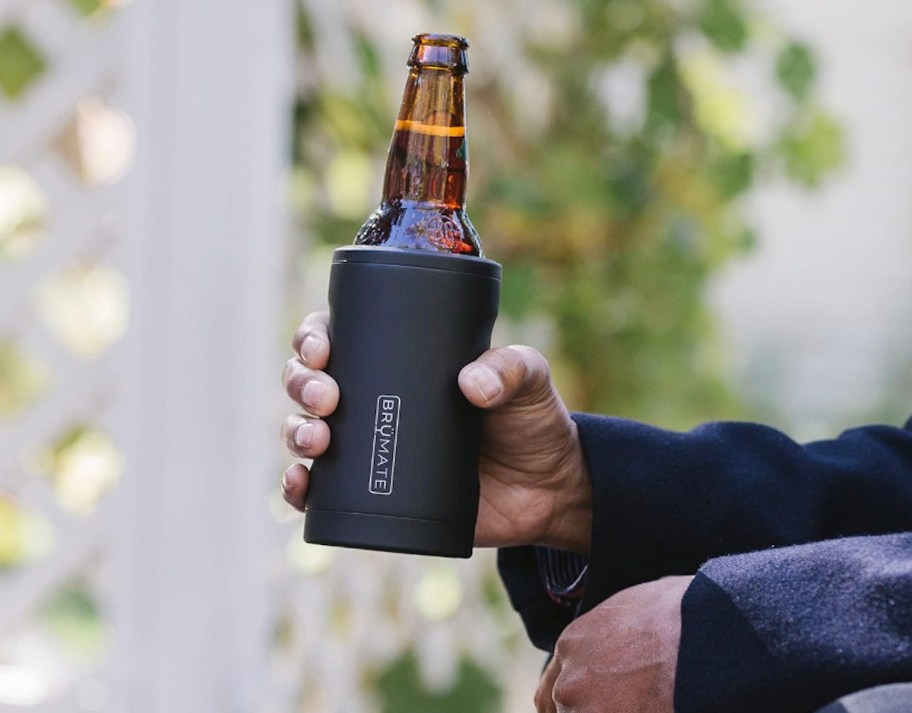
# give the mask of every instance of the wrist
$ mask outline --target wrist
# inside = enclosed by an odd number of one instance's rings
[[[587,465],[582,450],[575,423],[571,422],[573,431],[570,446],[559,470],[561,474],[556,480],[557,486],[550,495],[554,502],[550,518],[545,526],[541,540],[538,544],[554,548],[588,555],[590,545],[592,526],[592,488]]]

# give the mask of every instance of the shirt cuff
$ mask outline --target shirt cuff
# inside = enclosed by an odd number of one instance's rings
[[[583,595],[585,588],[585,580],[588,569],[588,558],[580,554],[544,547],[534,547],[539,575],[543,585],[549,596],[556,602],[567,607],[576,606]]]

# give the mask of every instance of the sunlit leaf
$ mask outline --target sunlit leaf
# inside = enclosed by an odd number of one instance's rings
[[[818,110],[813,110],[809,116],[794,124],[782,140],[779,149],[784,158],[786,170],[791,177],[809,187],[818,186],[825,175],[842,166],[845,160],[845,149],[843,132],[839,124],[830,116]]]
[[[339,216],[355,219],[364,218],[375,205],[376,181],[373,167],[367,154],[356,151],[339,151],[330,161],[325,174],[327,196],[331,210]]]
[[[463,595],[463,587],[456,571],[452,564],[441,562],[432,562],[427,565],[415,588],[414,597],[417,610],[426,620],[437,621],[449,618],[455,614],[461,603]]]
[[[36,295],[37,311],[48,328],[58,340],[75,354],[86,357],[97,357],[119,340],[126,330],[129,313],[129,298],[128,283],[122,274],[103,265],[91,264],[74,264],[42,282],[38,287]]]
[[[0,493],[0,571],[22,566],[45,557],[55,545],[56,534],[51,523],[38,513],[23,507],[20,503],[11,497]]]
[[[21,258],[27,255],[42,237],[47,219],[48,206],[44,193],[32,177],[25,171],[14,165],[0,166],[0,260]]]
[[[36,403],[46,391],[49,385],[49,368],[40,358],[25,351],[13,339],[0,339],[0,421],[10,419],[18,415]]]
[[[682,62],[681,78],[693,100],[695,118],[707,135],[721,143],[727,149],[734,152],[743,152],[750,147],[752,128],[750,121],[752,114],[747,105],[746,99],[733,80],[726,66],[715,52],[705,52],[688,56]]]
[[[56,153],[85,188],[96,188],[116,181],[126,173],[132,162],[135,149],[135,130],[132,120],[123,112],[115,108],[99,97],[89,96],[78,102],[72,115],[54,139],[53,145]]]
[[[305,575],[316,575],[327,571],[335,558],[334,548],[304,542],[297,531],[289,540],[286,546],[286,557],[290,565],[299,572]]]
[[[112,438],[103,432],[87,426],[79,425],[69,429],[34,457],[36,469],[50,479],[56,496],[61,506],[69,511],[84,515],[91,513],[100,499],[119,479],[123,470],[123,456]]]

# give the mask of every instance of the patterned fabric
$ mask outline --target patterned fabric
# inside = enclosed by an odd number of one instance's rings
[[[553,600],[566,607],[576,606],[584,593],[585,578],[588,570],[588,558],[580,554],[544,547],[536,547],[535,552],[539,573],[544,587]]]

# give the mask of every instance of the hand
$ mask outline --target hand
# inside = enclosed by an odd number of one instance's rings
[[[524,544],[543,544],[578,552],[588,552],[591,527],[591,488],[575,425],[551,381],[547,361],[531,347],[513,346],[490,350],[461,370],[458,379],[460,390],[471,403],[484,410],[480,465],[480,504],[474,544],[478,546],[504,546]],[[291,454],[303,458],[318,458],[327,449],[332,434],[322,418],[332,413],[338,404],[340,388],[324,370],[331,350],[327,333],[328,313],[309,314],[294,335],[293,346],[296,356],[286,364],[282,381],[290,397],[306,411],[287,418],[283,428],[284,440]],[[299,463],[284,472],[283,490],[286,501],[300,510],[305,508],[309,470]]]
[[[542,676],[535,698],[537,713],[673,713],[673,698],[677,658],[681,632],[681,602],[692,576],[674,576],[631,587],[616,594],[569,625],[557,641],[554,656]]]

